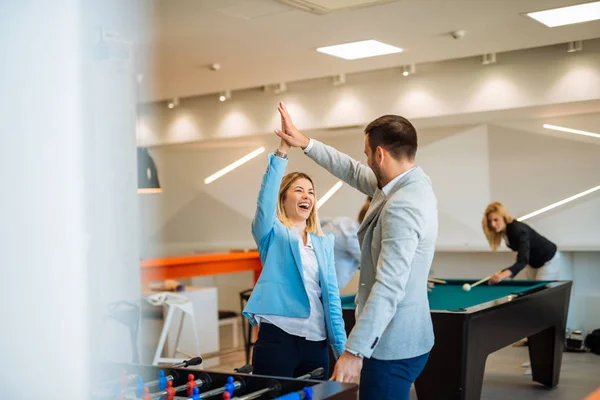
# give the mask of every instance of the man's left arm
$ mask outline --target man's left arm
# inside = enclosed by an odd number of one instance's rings
[[[363,309],[345,345],[350,352],[358,353],[365,357],[371,356],[381,336],[396,313],[397,305],[405,298],[406,287],[410,274],[410,269],[418,243],[423,224],[423,214],[412,205],[397,201],[388,205],[380,217],[382,225],[382,239],[381,250],[378,260],[375,283]]]

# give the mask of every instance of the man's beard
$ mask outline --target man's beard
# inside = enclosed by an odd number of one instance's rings
[[[381,183],[382,181],[382,175],[378,165],[373,165],[373,167],[371,168],[377,180],[377,185],[380,190],[382,190],[383,187]]]

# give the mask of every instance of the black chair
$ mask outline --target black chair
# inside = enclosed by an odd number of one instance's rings
[[[246,360],[246,364],[250,364],[250,350],[255,343],[252,339],[253,328],[250,324],[248,319],[242,315],[242,328],[244,339],[245,354]],[[251,295],[253,289],[246,289],[240,293],[240,300],[241,310],[242,312]]]

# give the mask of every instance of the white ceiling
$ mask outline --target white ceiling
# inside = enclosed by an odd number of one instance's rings
[[[154,0],[151,4],[149,29],[143,32],[139,40],[140,71],[145,75],[142,88],[142,100],[147,101],[214,93],[227,89],[251,88],[273,83],[295,81],[399,66],[411,63],[419,63],[474,56],[489,52],[502,52],[600,37],[600,21],[555,28],[548,28],[526,17],[522,13],[586,2],[581,0],[400,0],[364,8],[336,11],[323,15],[307,12],[276,0]],[[406,49],[403,53],[361,60],[347,61],[316,52],[317,47],[359,40],[375,39]],[[464,29],[468,34],[461,40],[451,39],[449,32]],[[212,62],[221,64],[220,72],[210,71],[209,66]]]

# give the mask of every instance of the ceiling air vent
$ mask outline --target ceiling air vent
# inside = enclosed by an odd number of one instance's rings
[[[277,0],[277,1],[288,4],[306,11],[318,14],[326,14],[331,12],[357,8],[372,6],[385,3],[388,3],[399,0]]]

